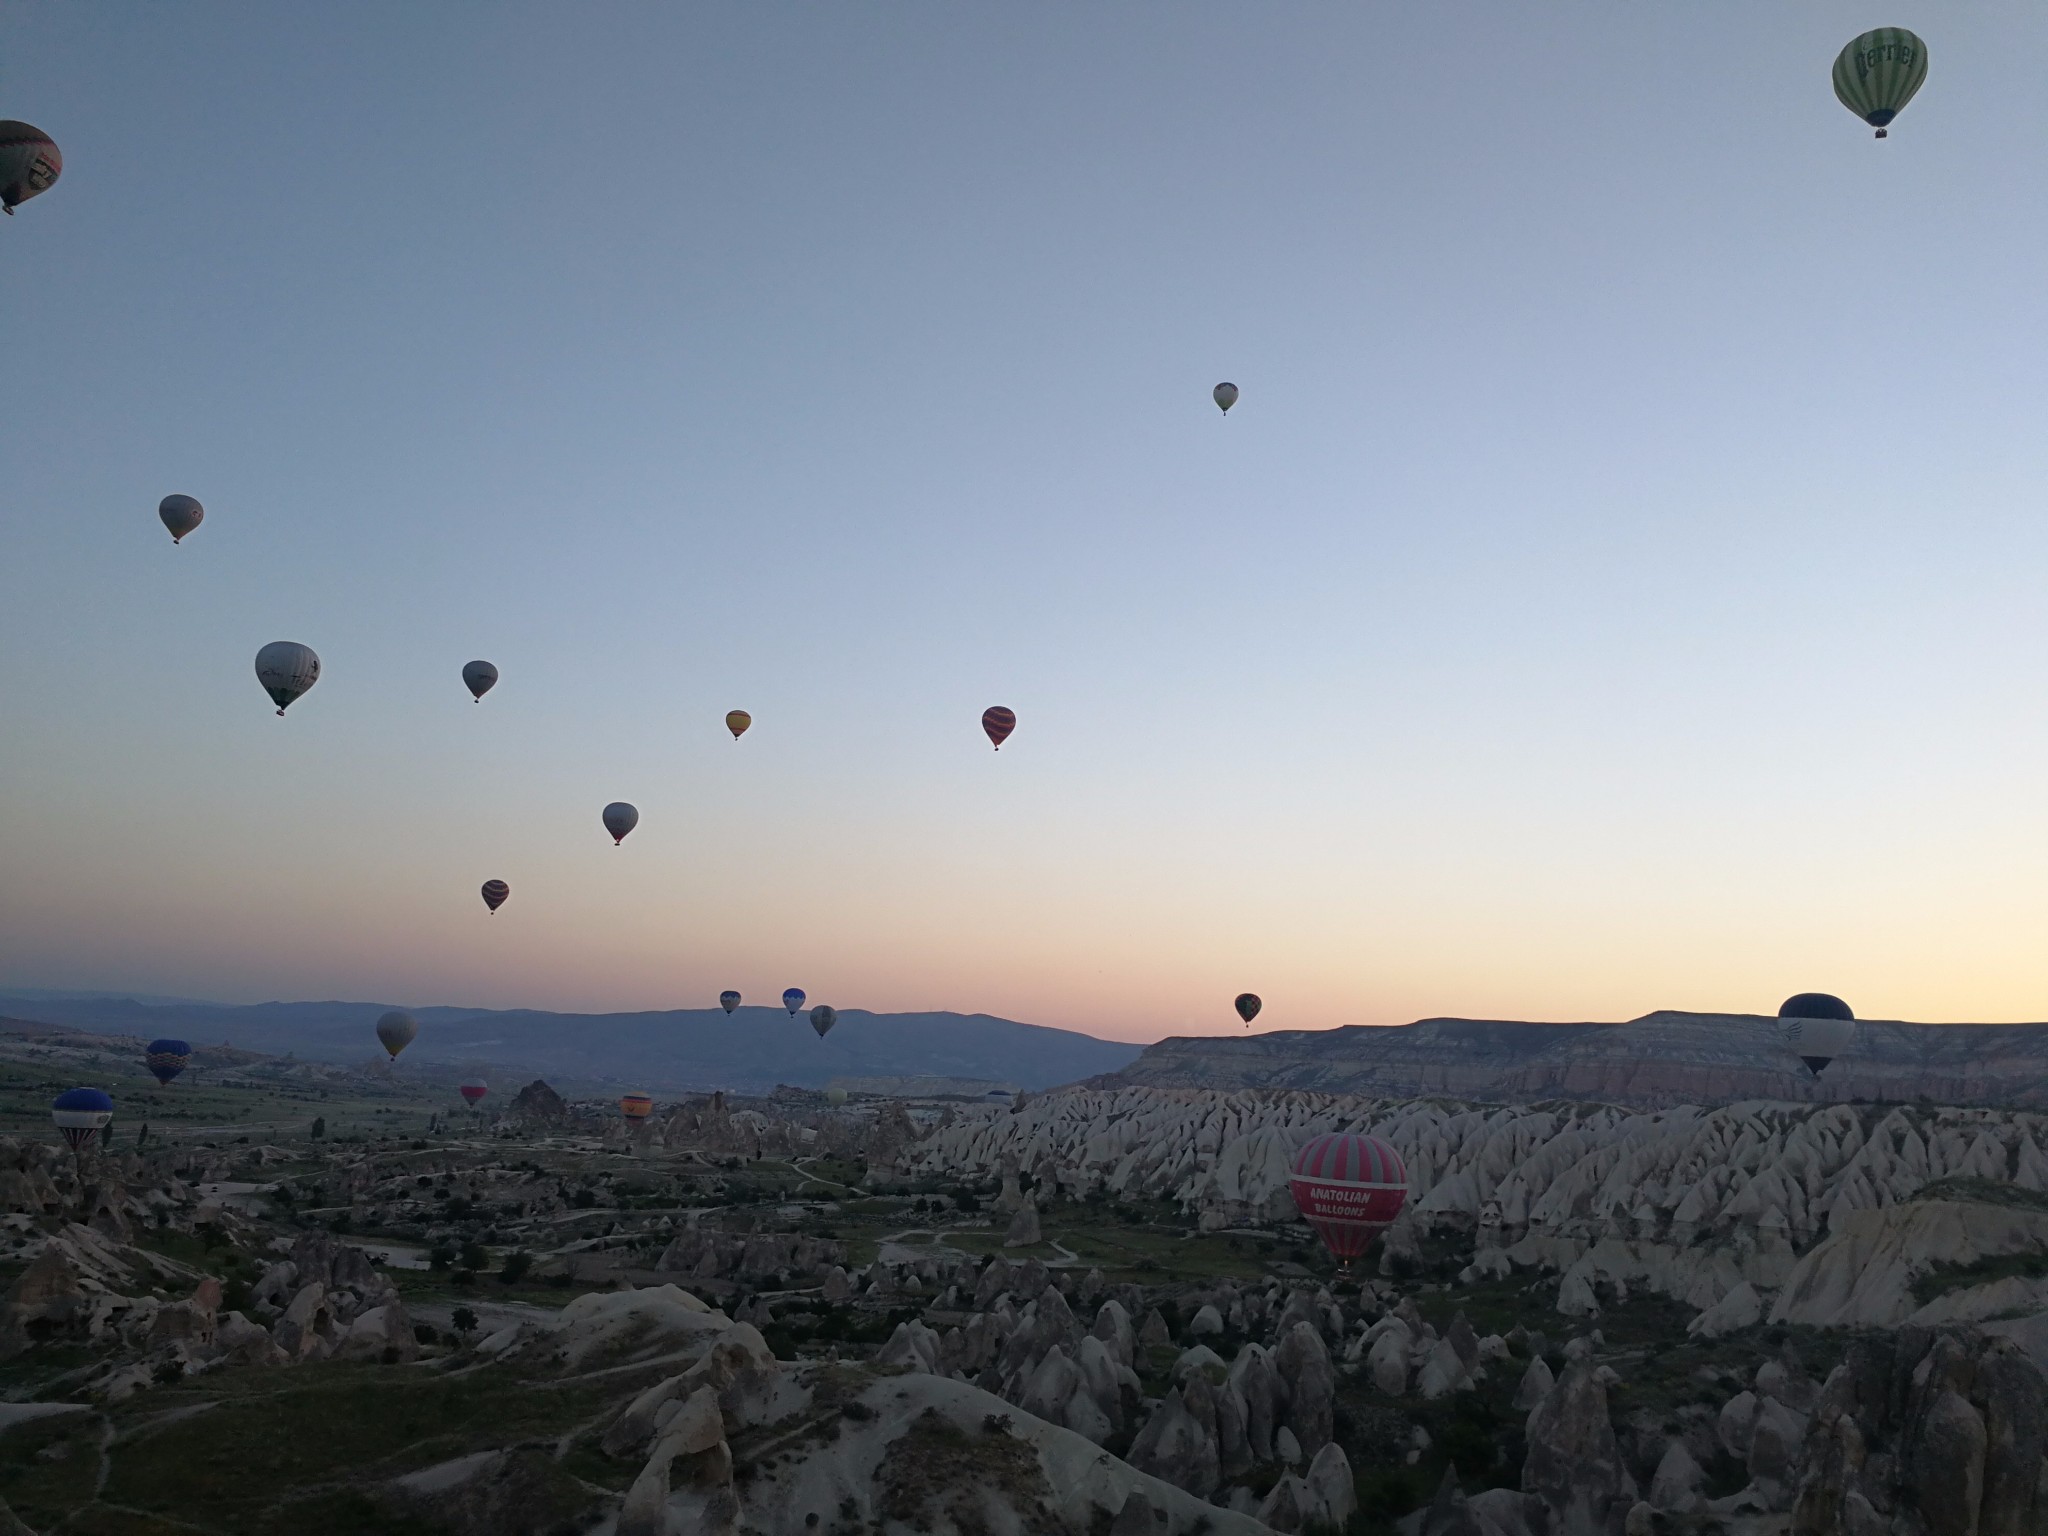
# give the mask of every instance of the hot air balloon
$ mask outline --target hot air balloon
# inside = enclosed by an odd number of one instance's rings
[[[1888,125],[1916,94],[1927,75],[1927,49],[1921,39],[1905,28],[1888,27],[1867,32],[1844,46],[1833,67],[1833,88],[1842,104],[1876,129],[1875,138],[1888,137]]]
[[[462,680],[473,696],[473,702],[480,702],[483,695],[493,687],[499,678],[498,669],[489,661],[473,660],[462,667]]]
[[[1016,715],[1011,709],[1000,706],[992,706],[984,711],[982,718],[982,727],[997,751],[1016,726]]]
[[[509,898],[509,886],[505,881],[498,879],[485,881],[481,888],[481,896],[489,911],[493,913]]]
[[[836,1107],[844,1105],[848,1099],[848,1092],[845,1088],[837,1086],[830,1086],[824,1091],[824,1096],[829,1105]]]
[[[18,204],[38,195],[54,184],[62,173],[62,157],[55,143],[44,133],[28,124],[13,120],[0,120],[0,209],[11,216]]]
[[[810,1021],[815,1032],[822,1039],[833,1028],[837,1021],[836,1010],[828,1005],[819,1005],[811,1010]]]
[[[375,1026],[375,1033],[393,1061],[418,1034],[419,1024],[410,1014],[402,1010],[391,1010],[382,1015]]]
[[[725,718],[726,725],[736,742],[751,725],[751,715],[743,710],[733,710],[728,712]]]
[[[1237,996],[1234,1001],[1235,1010],[1247,1027],[1262,1009],[1262,1001],[1257,994],[1245,993]]]
[[[191,1049],[188,1043],[179,1039],[161,1038],[150,1042],[146,1049],[145,1065],[161,1084],[167,1085],[182,1073],[189,1061]]]
[[[606,831],[615,837],[615,847],[622,843],[624,837],[635,828],[640,815],[633,805],[623,802],[614,802],[606,806],[602,813],[602,821]]]
[[[794,1017],[803,1006],[806,1000],[806,994],[802,989],[791,987],[782,994],[782,999],[790,1016]]]
[[[282,717],[287,707],[311,688],[320,677],[320,660],[312,648],[296,642],[276,641],[263,646],[257,655],[255,665],[259,683],[278,707],[277,714]]]
[[[115,1113],[113,1101],[104,1091],[94,1088],[79,1087],[59,1095],[52,1103],[52,1120],[74,1152],[81,1154],[98,1138]]]
[[[618,1102],[621,1113],[629,1122],[638,1123],[648,1118],[654,1106],[654,1102],[650,1096],[637,1093],[630,1093],[622,1096]]]
[[[1345,1269],[1367,1249],[1373,1237],[1396,1218],[1407,1200],[1407,1177],[1402,1160],[1389,1144],[1373,1136],[1350,1133],[1326,1133],[1310,1141],[1295,1157],[1288,1187],[1298,1209]]]
[[[731,1015],[741,1004],[742,998],[741,993],[735,990],[726,990],[721,993],[719,997],[720,1004],[726,1014]]]
[[[478,1077],[463,1081],[458,1087],[459,1095],[472,1107],[479,1104],[488,1094],[488,1084]]]
[[[1845,1002],[1829,994],[1805,993],[1786,999],[1778,1011],[1781,1033],[1787,1044],[1816,1078],[1825,1069],[1833,1058],[1845,1052],[1853,1042],[1856,1034],[1853,1012]]]
[[[159,517],[171,535],[176,545],[203,522],[204,510],[201,502],[189,496],[174,494],[162,499],[159,505]]]
[[[984,1101],[1002,1105],[1006,1107],[1012,1104],[1014,1097],[1013,1091],[1005,1089],[991,1089],[984,1094]]]
[[[1212,392],[1213,399],[1221,411],[1227,414],[1239,397],[1238,387],[1233,383],[1225,381],[1217,384]]]

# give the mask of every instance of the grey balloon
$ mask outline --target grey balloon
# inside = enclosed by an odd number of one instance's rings
[[[475,660],[466,664],[462,670],[462,678],[476,702],[495,685],[499,677],[498,669],[487,661]]]
[[[602,813],[602,821],[606,831],[615,837],[615,846],[622,843],[623,839],[637,824],[639,814],[636,807],[626,802],[615,802],[606,806]]]
[[[189,496],[174,494],[162,499],[159,505],[159,517],[177,544],[200,525],[204,517],[204,509],[199,501]]]
[[[837,1021],[836,1010],[830,1006],[821,1004],[811,1010],[810,1023],[817,1034],[821,1039],[833,1028]]]
[[[298,642],[274,641],[262,647],[256,656],[255,667],[259,683],[277,706],[277,714],[282,717],[287,707],[311,688],[319,680],[321,665],[318,656],[311,648]]]
[[[1225,381],[1217,384],[1212,392],[1212,396],[1219,409],[1226,414],[1237,401],[1239,397],[1238,387],[1233,383]]]
[[[419,1025],[410,1014],[402,1010],[391,1010],[381,1016],[375,1028],[376,1035],[393,1060],[418,1035]]]

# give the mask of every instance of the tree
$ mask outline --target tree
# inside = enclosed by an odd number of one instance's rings
[[[464,1306],[455,1308],[451,1315],[451,1325],[458,1334],[466,1337],[476,1329],[479,1321],[474,1311]]]
[[[314,1118],[310,1133],[311,1139],[320,1139],[325,1136],[326,1126],[324,1116]]]
[[[462,1267],[474,1271],[481,1271],[488,1266],[489,1256],[485,1248],[479,1243],[470,1240],[461,1247],[460,1260]]]
[[[435,1245],[429,1250],[428,1257],[431,1270],[439,1271],[447,1269],[456,1259],[457,1251],[452,1244],[443,1242]]]
[[[505,1285],[515,1285],[525,1278],[531,1267],[533,1257],[524,1250],[515,1250],[505,1255],[499,1277]]]

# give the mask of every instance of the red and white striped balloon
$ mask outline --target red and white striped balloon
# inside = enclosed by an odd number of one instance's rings
[[[1326,1133],[1309,1142],[1295,1157],[1288,1187],[1303,1218],[1314,1228],[1332,1254],[1346,1265],[1366,1251],[1375,1235],[1393,1222],[1405,1205],[1408,1183],[1404,1164],[1396,1151],[1380,1138],[1352,1133]]]

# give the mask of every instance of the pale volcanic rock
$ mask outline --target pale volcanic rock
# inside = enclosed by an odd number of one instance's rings
[[[914,1375],[880,1379],[859,1393],[863,1417],[845,1419],[830,1445],[768,1464],[756,1462],[735,1485],[740,1503],[736,1527],[763,1536],[813,1536],[836,1525],[881,1528],[886,1504],[890,1529],[1029,1531],[1045,1536],[1264,1536],[1266,1528],[1245,1514],[1211,1504],[1106,1453],[1081,1435],[1022,1412],[971,1386],[937,1377]],[[695,1531],[690,1501],[672,1498],[669,1508],[677,1531]]]
[[[1173,1389],[1167,1395],[1135,1438],[1127,1457],[1131,1466],[1202,1499],[1214,1492],[1220,1481],[1219,1451],[1214,1437],[1186,1407],[1180,1389]]]
[[[1659,1510],[1676,1514],[1690,1513],[1700,1506],[1705,1473],[1688,1449],[1683,1439],[1672,1438],[1652,1475],[1647,1501]]]
[[[942,1339],[932,1330],[914,1318],[898,1324],[894,1332],[875,1357],[877,1367],[897,1367],[934,1374],[938,1373],[942,1347]]]
[[[1004,1247],[1028,1247],[1038,1245],[1042,1240],[1039,1215],[1034,1197],[1026,1196],[1009,1224],[1004,1241]]]
[[[1549,1394],[1555,1384],[1555,1377],[1550,1367],[1539,1353],[1533,1357],[1523,1375],[1512,1404],[1515,1409],[1526,1412],[1537,1408]]]
[[[1420,1253],[1422,1234],[1435,1223],[1490,1233],[1475,1256],[1474,1277],[1504,1278],[1522,1268],[1558,1273],[1566,1314],[1588,1316],[1642,1287],[1706,1312],[1745,1284],[1765,1299],[1786,1283],[1803,1249],[1859,1212],[1895,1208],[1935,1178],[1970,1177],[2048,1187],[2048,1117],[2030,1111],[1742,1101],[1708,1109],[1683,1104],[1646,1111],[1595,1105],[1462,1106],[1437,1100],[1374,1100],[1303,1091],[1228,1092],[1098,1086],[1044,1094],[1017,1114],[966,1108],[907,1154],[914,1170],[992,1178],[1007,1161],[1059,1168],[1064,1188],[1175,1200],[1211,1229],[1287,1216],[1286,1171],[1291,1151],[1322,1131],[1359,1130],[1390,1140],[1408,1163],[1410,1206],[1381,1239],[1382,1271]]]
[[[1473,1384],[1470,1370],[1455,1349],[1447,1335],[1434,1345],[1417,1374],[1415,1383],[1418,1394],[1426,1400],[1434,1400],[1459,1390],[1469,1389]]]
[[[570,1301],[548,1324],[548,1331],[564,1365],[579,1366],[596,1354],[625,1350],[641,1357],[692,1346],[737,1325],[690,1294],[670,1285],[622,1291],[585,1293]]]
[[[1770,1322],[1827,1327],[1893,1327],[1912,1319],[1919,1307],[1912,1294],[1912,1281],[1938,1265],[1963,1265],[2007,1255],[2048,1253],[2048,1212],[1952,1200],[1928,1200],[1882,1210],[1847,1213],[1835,1232],[1799,1260],[1770,1313]],[[1951,1300],[1943,1310],[1953,1313],[1959,1304]]]
[[[1245,1435],[1250,1454],[1258,1461],[1271,1461],[1274,1456],[1274,1437],[1281,1424],[1287,1401],[1287,1389],[1274,1363],[1271,1351],[1256,1343],[1247,1343],[1240,1350],[1229,1371],[1228,1384],[1245,1406]]]
[[[1692,1335],[1715,1338],[1753,1326],[1761,1320],[1764,1310],[1764,1301],[1753,1285],[1745,1281],[1691,1321],[1687,1331]]]
[[[1632,1504],[1636,1494],[1609,1417],[1606,1392],[1589,1362],[1573,1363],[1529,1416],[1526,1432],[1528,1451],[1522,1474],[1522,1490],[1541,1499],[1558,1528],[1567,1531],[1600,1531],[1612,1510]]]
[[[2048,1527],[2048,1488],[2043,1482],[2044,1453],[2048,1453],[2048,1376],[2011,1342],[1962,1331],[1909,1329],[1857,1338],[1823,1387],[1797,1461],[1792,1509],[1794,1530],[1888,1533],[1893,1527],[1881,1510],[1915,1509],[1930,1536],[2031,1536]]]
[[[1396,1323],[1371,1343],[1366,1355],[1366,1367],[1376,1389],[1388,1396],[1400,1398],[1406,1391],[1409,1372],[1409,1360],[1414,1348],[1415,1338],[1404,1325]]]
[[[1280,1340],[1273,1354],[1273,1365],[1287,1393],[1285,1424],[1293,1433],[1305,1453],[1313,1454],[1332,1439],[1337,1374],[1319,1334],[1308,1323],[1296,1323]]]
[[[1917,1024],[1860,1020],[1855,1044],[1817,1081],[1784,1046],[1775,1017],[1658,1011],[1624,1024],[1545,1024],[1432,1018],[1404,1026],[1273,1032],[1253,1036],[1170,1038],[1148,1048],[1134,1063],[1096,1084],[1219,1090],[1311,1090],[1412,1099],[1447,1097],[1514,1103],[1560,1098],[1657,1106],[1742,1100],[1909,1099],[1921,1093],[1941,1103],[2048,1106],[2048,1033],[2038,1025]]]

